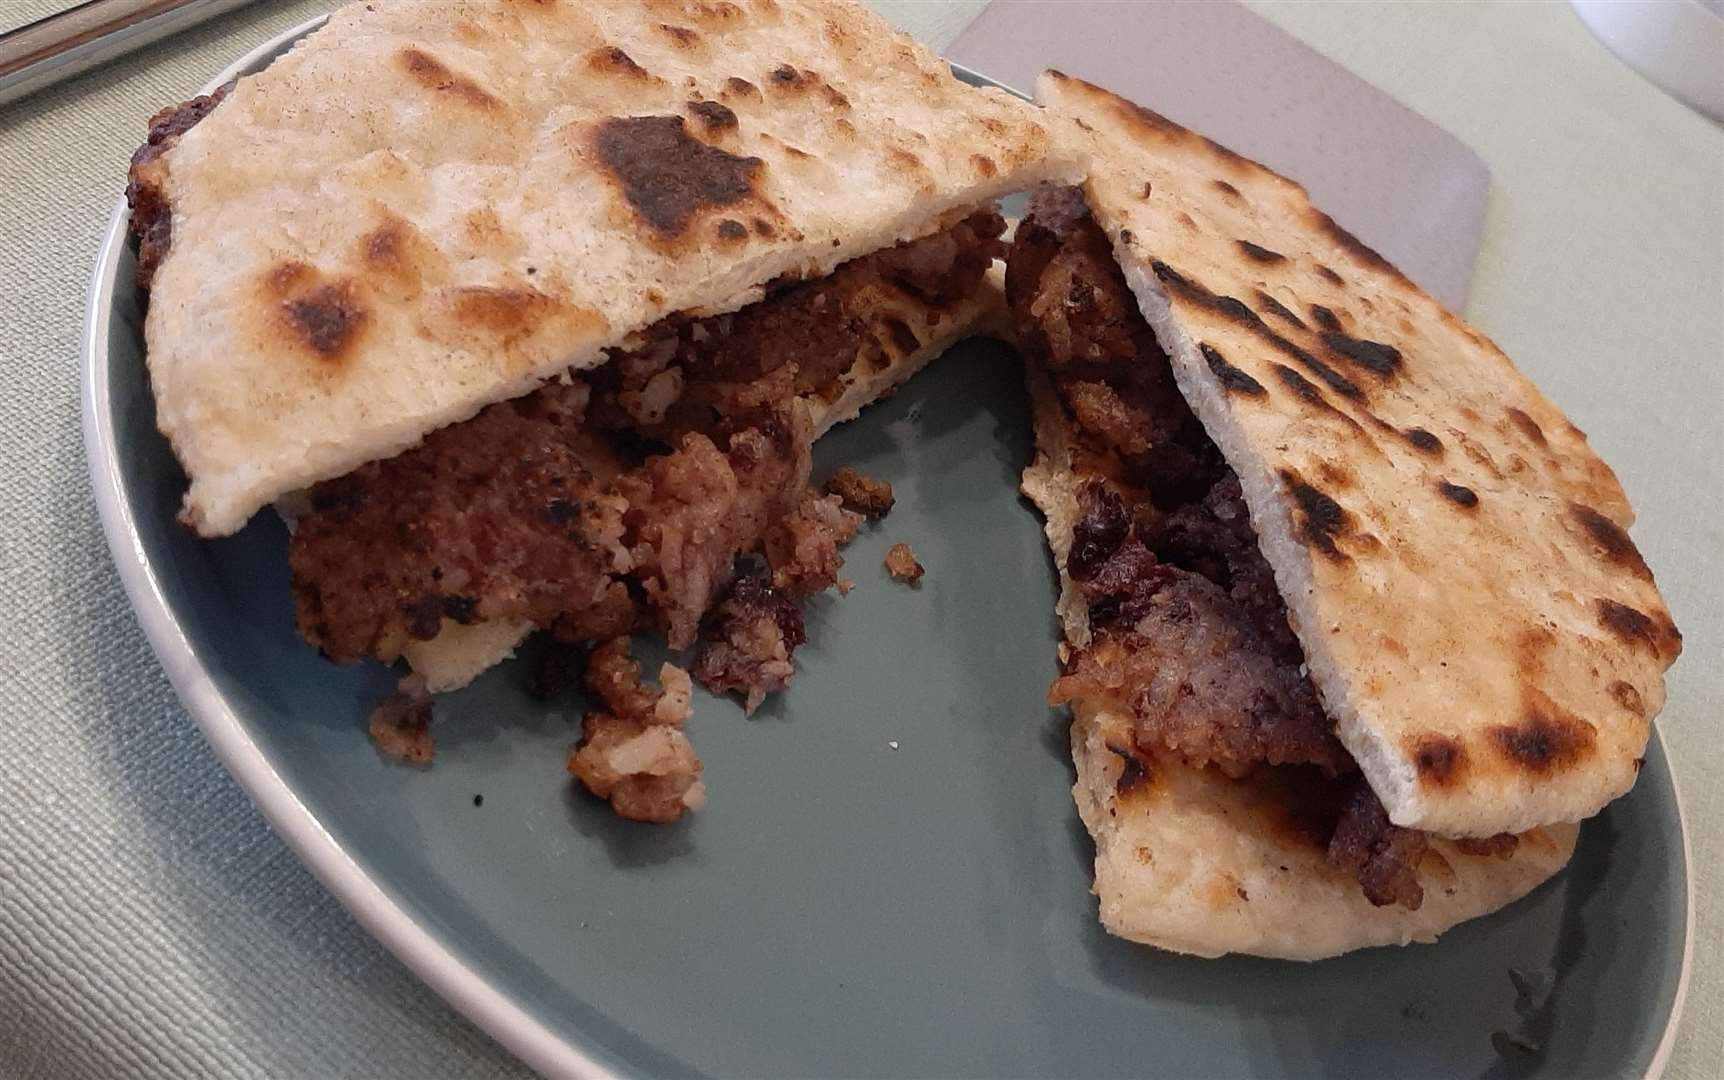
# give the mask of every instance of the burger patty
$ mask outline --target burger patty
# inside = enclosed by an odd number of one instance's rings
[[[836,398],[845,372],[884,368],[920,346],[912,330],[892,313],[910,305],[941,312],[973,293],[1000,246],[1001,218],[986,210],[928,237],[852,261],[817,282],[780,282],[767,299],[733,314],[661,322],[633,349],[615,351],[604,366],[485,409],[472,419],[434,432],[414,449],[313,487],[294,531],[289,553],[299,628],[308,640],[333,660],[394,659],[409,641],[434,638],[446,622],[512,621],[549,629],[564,640],[599,640],[651,627],[678,648],[693,643],[704,612],[729,588],[738,556],[764,548],[778,582],[800,599],[836,582],[837,546],[854,534],[853,515],[807,490],[810,426],[797,398]],[[740,688],[732,666],[725,688]]]
[[[1112,528],[1124,515],[1124,502],[1100,481],[1091,481],[1079,496],[1082,513],[1067,568],[1088,602],[1092,628],[1092,644],[1071,653],[1067,669],[1049,692],[1054,704],[1096,695],[1120,699],[1132,710],[1136,743],[1146,749],[1173,752],[1194,766],[1213,765],[1234,778],[1245,777],[1256,765],[1311,764],[1333,776],[1353,769],[1296,658],[1288,656],[1259,630],[1246,606],[1236,601],[1225,581],[1173,566],[1144,544],[1134,527]]]
[[[949,312],[973,295],[991,262],[1004,254],[1004,220],[991,209],[975,213],[938,233],[849,261],[827,276],[809,281],[782,279],[769,284],[764,300],[734,312],[693,320],[679,317],[665,320],[645,333],[649,343],[630,350],[614,350],[605,364],[586,374],[595,392],[590,424],[598,429],[668,442],[687,430],[714,433],[736,430],[795,395],[831,400],[841,391],[845,373],[873,374],[921,347],[922,342],[898,313],[907,307],[934,314]]]
[[[1264,769],[1303,767],[1319,779],[1284,787],[1304,802],[1300,816],[1320,818],[1313,833],[1332,864],[1354,875],[1370,902],[1419,908],[1423,895],[1416,871],[1429,843],[1424,833],[1395,826],[1334,732],[1306,670],[1301,647],[1288,622],[1286,606],[1259,547],[1235,476],[1177,389],[1170,366],[1077,188],[1039,190],[1015,235],[1007,267],[1007,294],[1020,340],[1051,377],[1073,434],[1073,471],[1085,480],[1066,569],[1087,603],[1092,641],[1071,651],[1049,697],[1055,705],[1081,698],[1108,702],[1132,716],[1135,747],[1148,760],[1163,754],[1240,779]]]

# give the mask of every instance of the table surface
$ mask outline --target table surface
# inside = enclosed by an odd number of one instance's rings
[[[108,211],[150,113],[189,94],[236,55],[335,2],[288,0],[249,7],[0,112],[0,368],[14,389],[0,398],[0,610],[7,624],[0,634],[0,1076],[506,1075],[522,1067],[439,1000],[357,926],[271,832],[217,762],[159,670],[127,605],[101,536],[85,471],[79,424],[79,335],[87,278]],[[1392,4],[1254,3],[1260,13],[1470,143],[1492,168],[1492,196],[1468,314],[1565,408],[1619,472],[1640,513],[1636,535],[1688,640],[1661,724],[1685,794],[1699,907],[1693,984],[1669,1076],[1684,1080],[1724,1074],[1724,921],[1709,901],[1724,881],[1724,789],[1707,782],[1724,771],[1724,744],[1714,729],[1724,694],[1724,464],[1724,131],[1642,81],[1590,38],[1566,4],[1493,0]],[[951,40],[981,2],[879,2],[889,18],[937,47]]]

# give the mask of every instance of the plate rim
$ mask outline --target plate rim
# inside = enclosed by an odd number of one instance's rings
[[[127,242],[128,202],[122,193],[111,210],[90,277],[80,346],[81,424],[86,463],[104,536],[134,614],[176,693],[230,775],[248,795],[272,829],[365,930],[451,1006],[535,1070],[546,1075],[602,1080],[622,1075],[573,1040],[560,1035],[484,977],[436,935],[413,918],[389,889],[360,866],[325,828],[268,759],[214,685],[165,598],[126,501],[109,402],[109,336],[119,257]],[[1672,1054],[1691,983],[1696,913],[1692,850],[1687,815],[1676,770],[1657,723],[1651,727],[1667,768],[1681,841],[1684,909],[1681,969],[1665,1027],[1644,1075],[1650,1080],[1662,1078]],[[278,33],[232,61],[199,90],[205,94],[247,71],[261,59],[321,27],[331,16],[319,15]],[[954,62],[954,72],[1028,99],[1028,95]]]

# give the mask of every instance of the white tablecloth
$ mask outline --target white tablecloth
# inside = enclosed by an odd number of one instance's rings
[[[78,338],[87,277],[104,220],[150,112],[183,98],[234,56],[333,2],[262,2],[0,113],[0,453],[0,1027],[0,1076],[460,1076],[505,1074],[519,1067],[495,1044],[449,1010],[358,928],[271,833],[215,760],[157,668],[125,602],[96,523],[78,432]],[[1696,979],[1671,1076],[1701,1078],[1724,1072],[1724,1005],[1715,986],[1724,924],[1707,903],[1724,881],[1724,790],[1709,785],[1724,769],[1716,723],[1724,695],[1724,466],[1724,133],[1643,83],[1589,38],[1565,4],[1500,1],[1426,4],[1260,4],[1263,13],[1472,144],[1490,164],[1496,182],[1470,314],[1568,410],[1620,472],[1642,515],[1637,534],[1688,637],[1688,654],[1673,673],[1665,730],[1687,797],[1701,901]],[[979,3],[882,2],[892,18],[937,46],[951,40]]]

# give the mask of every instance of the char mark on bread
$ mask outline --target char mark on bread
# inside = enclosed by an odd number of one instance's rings
[[[1223,387],[1230,392],[1256,397],[1261,396],[1267,393],[1262,384],[1249,374],[1229,363],[1217,349],[1207,344],[1201,344],[1200,349],[1209,367]]]
[[[691,137],[681,116],[616,117],[599,122],[592,136],[592,147],[605,172],[616,181],[629,207],[663,240],[677,240],[687,233],[692,222],[707,211],[733,207],[751,201],[765,207],[756,190],[765,163],[758,157],[736,155]],[[711,115],[702,111],[701,118],[711,129]]]
[[[397,63],[408,76],[422,87],[466,106],[485,112],[499,111],[503,106],[498,98],[472,78],[452,71],[444,62],[421,48],[410,47],[400,50],[396,55]]]

